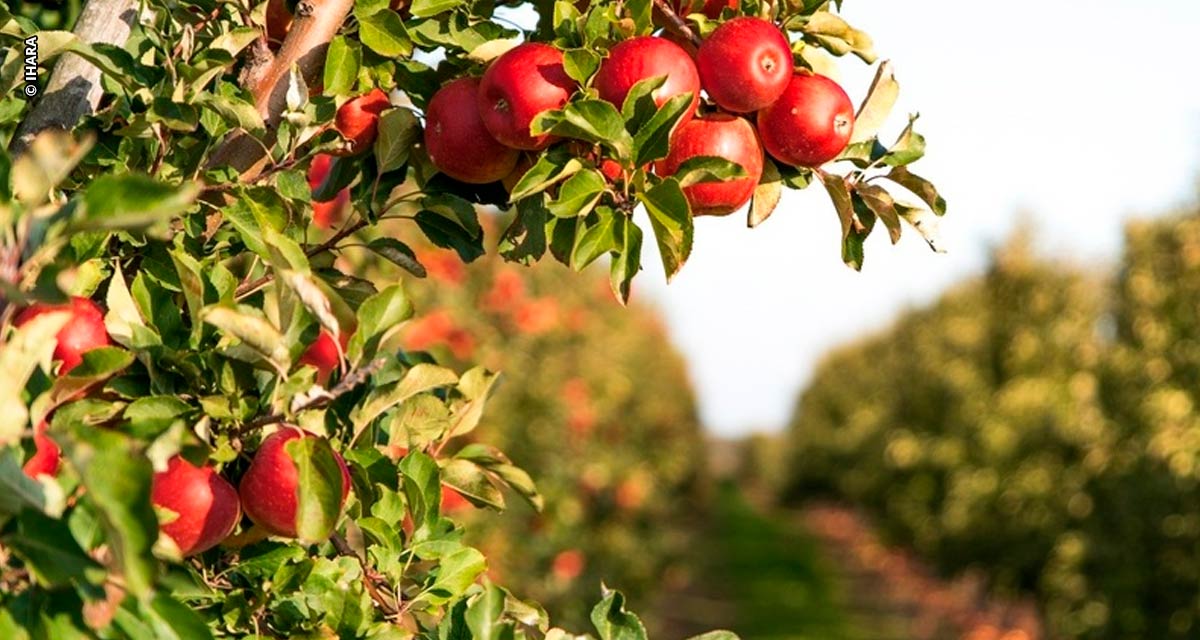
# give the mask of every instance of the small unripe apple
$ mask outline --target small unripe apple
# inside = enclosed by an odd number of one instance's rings
[[[377,135],[379,115],[391,105],[386,93],[376,87],[368,93],[351,99],[342,105],[338,110],[335,117],[335,128],[350,143],[348,154],[355,155],[366,150],[373,144]]]
[[[233,486],[208,466],[197,467],[178,455],[170,458],[166,471],[154,474],[152,490],[152,500],[154,505],[171,511],[178,515],[175,519],[160,525],[162,533],[172,539],[183,555],[187,556],[202,552],[220,543],[232,532],[241,515],[238,496]]]
[[[855,118],[853,105],[844,90],[834,81],[824,76],[807,73],[798,73],[793,76],[784,92],[778,100],[758,113],[757,122],[763,146],[770,155],[780,161],[794,166],[817,167],[837,157],[846,147],[853,132]]]
[[[342,188],[331,200],[323,201],[313,201],[313,224],[322,229],[328,229],[342,222],[348,209],[350,198],[349,188]],[[334,157],[329,154],[319,154],[313,158],[307,173],[307,177],[310,188],[315,192],[329,175]]]
[[[656,174],[663,176],[673,175],[686,160],[702,156],[720,157],[741,165],[748,177],[718,182],[704,182],[685,187],[683,191],[694,215],[728,215],[745,205],[753,195],[763,169],[763,151],[753,126],[745,119],[727,114],[719,113],[693,119],[678,128],[672,137],[668,156],[656,164]]]
[[[314,367],[317,371],[316,379],[319,384],[325,385],[333,371],[337,369],[340,363],[338,347],[331,333],[327,330],[322,328],[317,337],[299,358],[298,363]],[[339,341],[344,352],[350,336],[343,332]]]
[[[47,424],[43,419],[35,428],[34,442],[35,446],[35,453],[24,463],[23,470],[26,475],[35,478],[40,475],[57,476],[61,461],[61,450],[53,440],[46,435]]]
[[[297,467],[285,448],[287,442],[301,437],[310,438],[319,437],[292,427],[286,427],[264,438],[239,486],[239,493],[243,508],[250,519],[265,530],[274,535],[292,538],[297,536],[297,517],[299,484]],[[349,492],[351,480],[343,458],[335,451],[334,456],[340,466],[342,475],[341,505],[345,504]]]
[[[535,117],[544,111],[562,108],[578,86],[567,74],[563,66],[563,52],[548,44],[528,42],[514,47],[494,60],[482,77],[478,93],[478,109],[487,130],[498,142],[515,149],[530,150],[544,149],[556,140],[550,135],[532,136],[530,126]]]
[[[669,99],[687,93],[692,94],[692,102],[679,123],[686,122],[694,113],[700,97],[700,79],[695,65],[688,53],[674,43],[660,37],[650,36],[640,36],[623,41],[613,47],[596,74],[594,82],[600,98],[611,103],[620,109],[633,86],[643,80],[666,75],[665,83],[652,93],[656,105],[660,107]]]
[[[474,184],[484,184],[503,179],[513,171],[518,159],[518,151],[503,145],[490,135],[480,114],[478,100],[480,81],[475,78],[464,77],[450,82],[437,91],[429,102],[426,110],[425,145],[432,162],[440,171],[459,181]]]
[[[753,112],[766,107],[776,101],[786,89],[793,74],[793,60],[788,40],[773,23],[754,17],[739,17],[722,24],[700,45],[696,62],[703,88],[717,105],[726,110],[739,113]]]
[[[100,347],[109,346],[111,343],[105,327],[103,313],[99,306],[89,299],[77,296],[71,298],[69,303],[58,305],[36,303],[30,306],[17,315],[13,324],[18,327],[45,313],[60,311],[67,311],[70,315],[69,320],[56,335],[56,346],[52,357],[62,363],[58,373],[63,376],[81,363],[83,354],[88,351]]]

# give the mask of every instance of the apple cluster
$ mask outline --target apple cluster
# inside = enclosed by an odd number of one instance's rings
[[[755,17],[736,17],[718,26],[695,50],[694,56],[668,36],[638,36],[613,45],[591,80],[591,90],[619,109],[635,85],[647,79],[665,78],[652,95],[657,107],[677,96],[692,95],[692,103],[674,129],[667,156],[648,167],[662,177],[674,175],[690,158],[720,157],[742,167],[746,175],[731,179],[690,184],[683,189],[693,215],[726,215],[749,202],[763,172],[764,151],[779,162],[798,167],[817,167],[835,158],[846,148],[854,127],[854,109],[848,96],[834,80],[794,66],[789,39],[774,23]],[[559,140],[554,135],[533,133],[532,125],[540,113],[563,108],[582,87],[565,71],[563,51],[549,44],[526,41],[494,59],[480,78],[460,77],[439,88],[427,105],[424,139],[429,158],[440,171],[461,182],[479,184],[501,181],[511,186],[529,166],[520,153],[542,151]],[[611,159],[593,158],[602,174],[612,183],[624,179],[624,169]],[[713,106],[701,102],[702,92],[707,95]]]
[[[242,475],[237,490],[210,465],[195,466],[178,454],[169,458],[166,469],[154,475],[151,500],[158,509],[171,513],[162,517],[160,528],[184,556],[200,553],[217,545],[230,535],[240,520],[243,512],[268,535],[296,538],[299,482],[296,464],[284,446],[293,439],[320,437],[291,426],[284,426],[263,438],[249,466]],[[60,305],[36,303],[21,311],[13,321],[17,328],[44,314],[55,312],[66,313],[69,318],[56,335],[52,359],[60,363],[56,374],[63,377],[83,363],[86,352],[113,344],[104,323],[104,311],[90,299],[74,296],[69,302]],[[22,469],[31,477],[42,475],[56,476],[60,471],[62,451],[47,433],[48,423],[44,419],[35,427],[34,450]],[[318,337],[305,351],[298,362],[316,369],[317,381],[325,383],[339,363],[339,351],[331,334],[323,329]],[[340,454],[333,452],[342,473],[341,500],[344,506],[350,488],[349,472]]]

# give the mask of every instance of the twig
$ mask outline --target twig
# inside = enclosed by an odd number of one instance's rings
[[[293,408],[291,414],[297,414],[309,410],[325,407],[365,382],[386,364],[386,359],[378,358],[346,374],[333,389],[328,392],[312,398]],[[274,424],[285,422],[288,416],[283,413],[272,413],[255,419],[247,423],[238,430],[239,434],[244,434]]]
[[[679,16],[670,6],[665,0],[654,0],[653,7],[664,19],[666,23],[664,29],[682,37],[686,38],[689,42],[698,47],[701,43],[701,39],[684,19]]]
[[[363,582],[369,594],[386,616],[393,617],[399,614],[399,609],[378,591],[381,587],[389,591],[395,591],[384,576],[374,569],[366,564],[363,558],[358,555],[341,535],[335,532],[331,535],[330,540],[339,555],[356,559],[360,565],[365,578]]]
[[[339,241],[368,225],[367,220],[359,218],[355,223],[342,228],[337,233],[324,243],[310,248],[304,253],[310,258],[335,248]],[[255,280],[239,285],[235,291],[235,298],[240,299],[264,286],[273,280],[273,274],[267,274]]]
[[[25,118],[11,141],[10,148],[15,155],[21,153],[39,132],[53,128],[69,130],[84,116],[94,113],[102,97],[101,70],[76,54],[68,53],[62,55],[56,63],[40,99]],[[128,38],[137,14],[138,0],[88,0],[77,21],[74,34],[79,40],[88,44],[100,43],[122,45]]]
[[[353,0],[301,0],[296,8],[295,18],[280,49],[250,89],[255,99],[255,104],[271,131],[275,129],[286,108],[286,98],[291,70],[295,66],[306,83],[312,85],[316,83],[323,69],[325,54],[329,41],[337,34],[353,6]],[[241,172],[243,181],[253,180],[264,168],[269,158],[258,141],[248,134],[240,133],[231,137],[214,152],[209,161],[209,167],[228,165]]]

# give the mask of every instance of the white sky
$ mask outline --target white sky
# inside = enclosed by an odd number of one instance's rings
[[[884,325],[904,307],[933,299],[941,290],[983,267],[988,248],[1002,239],[1023,213],[1039,227],[1043,249],[1095,263],[1118,255],[1123,221],[1133,216],[1159,214],[1194,198],[1200,173],[1200,77],[1194,61],[1200,34],[1200,0],[1052,0],[1027,4],[951,0],[845,0],[845,18],[874,37],[880,55],[894,61],[902,89],[893,124],[903,126],[905,112],[920,111],[918,130],[926,135],[930,153],[912,171],[934,180],[951,206],[942,226],[951,254],[934,255],[910,228],[897,247],[890,246],[882,227],[870,239],[861,275],[841,265],[837,219],[819,185],[801,193],[788,193],[773,217],[756,230],[746,230],[744,215],[698,221],[693,257],[673,283],[665,287],[657,255],[649,248],[643,260],[647,270],[635,282],[635,295],[655,301],[665,312],[675,340],[689,360],[707,426],[718,435],[784,427],[796,397],[821,354],[837,344]],[[874,72],[853,58],[842,59],[843,81],[857,104]]]

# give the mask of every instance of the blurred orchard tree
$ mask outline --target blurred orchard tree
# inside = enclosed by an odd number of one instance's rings
[[[568,638],[537,606],[486,578],[487,560],[451,513],[461,500],[489,508],[515,497],[541,510],[547,501],[530,476],[499,449],[475,438],[497,375],[467,362],[471,345],[463,333],[450,346],[459,368],[439,364],[400,338],[423,324],[403,283],[430,273],[412,247],[427,241],[470,263],[485,254],[486,204],[511,209],[508,226],[492,238],[505,260],[528,264],[547,254],[578,270],[607,255],[611,291],[624,304],[649,240],[630,215],[641,206],[667,273],[674,276],[692,253],[693,216],[747,210],[751,226],[766,220],[783,190],[822,182],[841,220],[844,259],[861,268],[863,241],[879,220],[895,241],[905,219],[936,247],[936,222],[946,206],[932,184],[908,170],[926,145],[911,123],[890,146],[876,139],[899,90],[886,63],[856,113],[843,89],[823,74],[845,53],[873,63],[872,41],[836,14],[841,2],[738,3],[700,8],[647,0],[622,3],[536,2],[537,28],[524,33],[496,14],[496,3],[458,0],[302,0],[259,3],[90,0],[75,17],[0,8],[0,96],[0,213],[5,235],[0,251],[0,638],[128,637]],[[646,636],[620,593],[604,588],[589,618],[601,639]],[[395,271],[349,270],[348,255],[397,266]],[[609,397],[585,384],[572,393]]]
[[[928,308],[912,311],[881,335],[831,354],[798,404],[791,429],[793,471],[789,490],[794,498],[828,492],[867,506],[895,540],[909,544],[949,574],[983,566],[995,591],[1036,593],[1053,637],[1116,638],[1192,638],[1200,621],[1200,564],[1194,554],[1200,531],[1195,511],[1200,430],[1196,411],[1197,345],[1200,333],[1194,302],[1200,279],[1200,224],[1195,217],[1131,224],[1112,299],[1104,283],[1072,266],[1035,257],[1021,234],[996,253],[987,274],[956,289]]]

